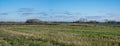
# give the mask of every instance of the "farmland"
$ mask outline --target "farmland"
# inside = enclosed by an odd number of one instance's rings
[[[29,25],[25,26],[0,26],[0,46],[120,46],[120,27],[110,26],[73,26],[65,25],[67,26],[61,25]]]

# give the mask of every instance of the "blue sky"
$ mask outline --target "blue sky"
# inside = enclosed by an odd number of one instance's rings
[[[26,21],[28,19],[39,19],[45,21],[73,21],[78,20],[82,18],[83,19],[91,20],[104,21],[105,19],[112,20],[120,21],[120,0],[0,0],[0,21]]]

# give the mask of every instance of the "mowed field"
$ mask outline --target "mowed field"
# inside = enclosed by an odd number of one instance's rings
[[[104,26],[72,26],[56,25],[36,25],[30,26],[31,25],[27,26],[0,26],[0,46],[120,46],[120,27]]]

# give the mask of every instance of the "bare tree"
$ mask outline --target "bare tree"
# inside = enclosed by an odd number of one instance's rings
[[[113,20],[109,20],[105,23],[112,24],[117,24],[117,22]]]
[[[43,22],[38,19],[29,19],[25,22],[27,23],[34,24],[41,24]]]
[[[85,18],[81,18],[78,20],[74,22],[77,23],[82,23],[86,22],[86,19]]]
[[[90,20],[88,23],[98,24],[99,22],[95,20]]]

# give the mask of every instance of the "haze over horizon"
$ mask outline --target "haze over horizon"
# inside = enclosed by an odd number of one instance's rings
[[[120,21],[120,0],[0,0],[0,21],[26,21],[28,19],[39,19],[45,21],[73,21],[77,20],[81,18],[89,20],[105,21],[104,20],[106,19],[111,20]]]

